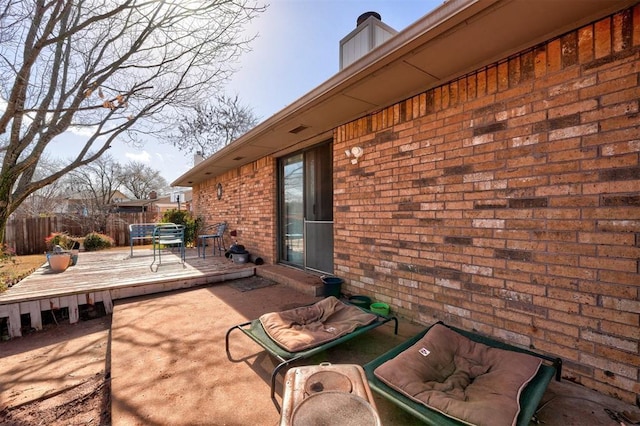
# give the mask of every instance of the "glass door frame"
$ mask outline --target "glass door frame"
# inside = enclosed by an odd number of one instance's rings
[[[304,268],[304,251],[303,247],[304,231],[304,155],[302,151],[278,159],[278,198],[277,217],[278,225],[277,242],[278,262],[299,268]],[[300,163],[300,171],[293,170],[291,176],[286,175],[286,168],[289,160],[294,160],[292,164]],[[288,205],[287,192],[291,193],[290,199],[294,199],[292,203]],[[299,202],[295,195],[299,190]],[[296,157],[300,157],[300,161],[295,161]],[[299,238],[301,244],[295,244]],[[292,184],[288,185],[291,178]],[[295,212],[299,209],[299,214]],[[300,257],[299,261],[295,258]]]
[[[278,223],[277,246],[278,262],[300,269],[332,274],[333,270],[333,142],[330,138],[321,143],[278,159],[277,206],[277,219]],[[296,206],[286,205],[286,184],[285,167],[288,161],[298,156],[302,156],[300,160],[301,166],[302,181],[299,185],[302,189],[300,210],[302,210],[301,247],[297,243],[292,251],[291,247],[293,235],[288,228],[292,226],[289,217],[291,211],[297,212]],[[316,235],[320,240],[308,241],[309,235]],[[295,193],[296,181],[289,191]],[[301,259],[296,258],[300,249],[302,248]],[[316,252],[316,256],[313,260],[307,257]],[[295,228],[299,227],[293,224]]]

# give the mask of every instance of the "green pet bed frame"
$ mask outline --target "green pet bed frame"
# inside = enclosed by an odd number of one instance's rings
[[[271,384],[270,397],[279,411],[280,408],[275,397],[275,386],[277,374],[284,368],[299,360],[308,358],[316,354],[343,343],[391,321],[394,321],[394,332],[397,336],[398,330],[398,319],[394,316],[388,316],[380,315],[363,308],[353,305],[357,308],[365,312],[374,314],[377,318],[371,323],[367,325],[359,327],[350,333],[315,347],[297,352],[288,352],[278,345],[265,331],[259,319],[256,319],[239,324],[232,327],[227,331],[225,338],[226,353],[229,360],[233,361],[230,351],[229,344],[230,334],[235,330],[241,331],[259,345],[267,352],[280,362],[271,373]]]
[[[492,347],[528,354],[542,359],[542,363],[537,373],[520,394],[520,411],[517,418],[517,426],[528,426],[535,413],[548,385],[554,376],[557,381],[561,381],[562,360],[540,354],[477,334],[438,322],[437,324],[441,324],[473,341]],[[439,426],[458,425],[465,425],[462,422],[443,414],[413,400],[385,384],[375,376],[374,371],[378,366],[395,357],[418,342],[429,330],[434,324],[417,335],[397,346],[364,366],[367,379],[371,388],[376,392],[405,411],[418,418],[426,424]]]

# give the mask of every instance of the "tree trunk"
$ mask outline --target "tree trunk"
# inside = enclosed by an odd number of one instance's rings
[[[12,181],[4,176],[0,176],[0,244],[4,244],[5,240],[5,236],[7,223],[10,215],[13,211],[10,201],[11,185]]]
[[[9,214],[8,209],[4,208],[0,208],[0,245],[5,243],[5,238],[6,228],[10,213]],[[0,204],[4,204],[2,203],[0,202]]]

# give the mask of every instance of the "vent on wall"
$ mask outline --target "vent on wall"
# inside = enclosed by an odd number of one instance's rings
[[[372,50],[379,46],[397,33],[397,31],[381,21],[381,15],[375,12],[366,12],[359,16],[357,20],[357,27],[340,41],[340,70],[346,67],[365,55]]]
[[[299,126],[289,131],[289,133],[295,134],[299,133],[308,128],[308,126],[302,125]]]

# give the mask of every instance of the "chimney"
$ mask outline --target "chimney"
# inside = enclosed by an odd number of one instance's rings
[[[357,27],[364,23],[368,18],[372,16],[378,20],[379,21],[381,21],[381,15],[378,13],[373,11],[369,11],[362,14],[358,17],[356,23],[356,27]]]
[[[155,191],[151,191],[148,196],[149,199],[153,200],[157,199],[157,192]]]
[[[382,44],[398,32],[381,21],[381,15],[376,12],[370,11],[362,14],[357,18],[355,29],[340,41],[340,70],[350,65],[374,49]]]
[[[196,151],[196,152],[194,155],[194,160],[193,158],[194,166],[195,166],[202,162],[204,159],[203,153],[200,151]]]

